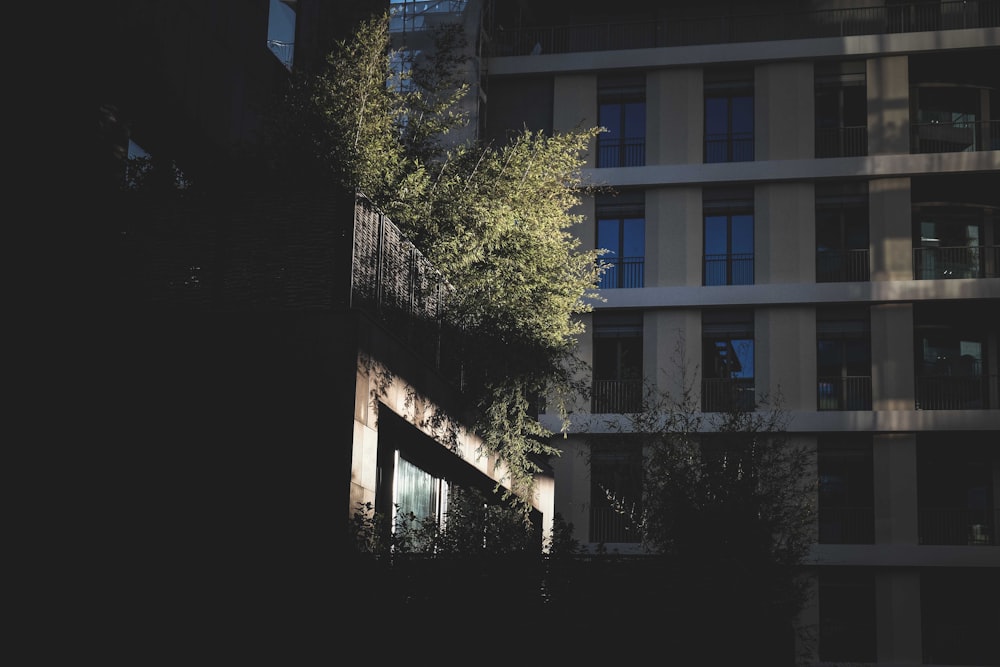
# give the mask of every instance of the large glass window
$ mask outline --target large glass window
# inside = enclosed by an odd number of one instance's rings
[[[703,281],[705,285],[731,285],[754,284],[754,224],[753,191],[749,189],[720,188],[722,189],[705,189],[703,199],[704,233],[704,262]]]
[[[816,185],[816,281],[821,282],[869,281],[870,277],[869,250],[869,215],[867,182]]]
[[[920,591],[921,605],[921,642],[924,664],[949,665],[1000,665],[1000,645],[997,641],[997,630],[1000,626],[1000,605],[995,603],[1000,597],[1000,569],[983,567],[979,568],[930,568],[921,572]]]
[[[754,89],[752,69],[734,70],[706,70],[704,88],[704,159],[706,163],[745,161],[752,161],[754,157]]]
[[[393,523],[394,529],[402,527],[416,527],[428,519],[440,523],[446,512],[447,492],[447,483],[443,480],[435,477],[396,453],[396,458],[393,495],[393,504],[395,515]]]
[[[600,78],[598,85],[598,124],[607,130],[598,136],[597,167],[610,167],[641,166],[645,164],[646,109],[645,94],[645,76],[642,74]]]
[[[867,308],[845,308],[832,307],[817,309],[817,354],[818,410],[870,410],[872,405],[871,376],[870,314]]]
[[[914,309],[917,397],[917,408],[922,409],[980,409],[988,407],[990,399],[986,379],[988,340],[988,333],[981,309],[943,304],[918,305]]]
[[[642,509],[642,476],[643,464],[641,447],[637,444],[611,443],[595,443],[591,448],[590,459],[591,489],[590,542],[640,542],[640,536],[637,529]]]
[[[594,351],[592,412],[619,414],[638,411],[642,394],[642,313],[627,313],[595,313],[593,321]]]
[[[970,432],[945,434],[923,433],[918,436],[917,465],[919,524],[920,544],[987,546],[998,544],[997,528],[1000,512],[995,506],[994,470],[1000,466],[1000,455],[995,453],[996,432]]]
[[[861,61],[842,63],[817,63],[815,72],[816,158],[867,155],[867,101],[865,63]]]
[[[754,312],[748,309],[733,310],[707,310],[702,313],[702,406],[704,411],[711,412],[753,409],[755,403],[754,388]]]
[[[876,597],[874,575],[870,568],[860,569],[846,569],[824,568],[819,575],[819,656],[822,661],[839,662],[876,662]]]
[[[645,230],[643,192],[622,194],[616,197],[599,197],[596,203],[597,231],[596,247],[609,251],[601,257],[601,262],[608,267],[602,276],[600,285],[601,289],[642,287],[644,275]]]
[[[874,502],[872,445],[870,436],[850,435],[852,436],[821,436],[818,448],[819,498],[818,506],[819,530],[819,542],[827,544],[864,544],[874,542]]]

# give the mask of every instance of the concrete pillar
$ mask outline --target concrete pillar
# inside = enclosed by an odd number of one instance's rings
[[[916,435],[911,433],[890,433],[873,435],[873,458],[875,521],[875,544],[897,544],[918,545],[917,463]]]
[[[797,625],[802,631],[796,635],[796,654],[799,658],[799,665],[812,665],[819,661],[819,644],[818,640],[819,632],[819,581],[815,572],[811,572],[806,575],[808,581],[806,602],[801,611],[797,620]]]
[[[910,153],[909,126],[909,88],[908,57],[905,55],[874,58],[867,61],[866,75],[867,81],[868,130],[869,136],[868,147],[869,155],[906,154]]]
[[[553,440],[552,445],[562,450],[561,456],[551,458],[550,462],[554,478],[553,514],[558,513],[567,522],[573,524],[573,537],[583,543],[588,541],[589,531],[590,491],[589,448],[583,436],[570,435],[565,439]]]
[[[815,258],[816,252],[815,229],[815,189],[813,183],[781,183],[777,184],[758,185],[755,189],[754,202],[755,247],[754,282],[758,284],[787,283],[812,283],[815,279]]]
[[[701,325],[700,310],[647,310],[644,319],[644,375],[655,380],[658,389],[668,393],[679,400],[686,388],[694,390],[697,396],[700,381]]]
[[[876,573],[876,604],[877,660],[881,663],[918,665],[922,663],[920,577],[918,570],[896,570]]]
[[[579,127],[595,127],[598,123],[597,92],[597,79],[595,74],[571,74],[556,76],[554,80],[553,129],[556,133],[571,131]],[[596,139],[589,148],[586,167],[594,167],[596,158]]]
[[[654,70],[647,75],[647,109],[646,164],[697,164],[703,161],[704,94],[702,68],[689,69],[666,69]]]
[[[871,307],[871,345],[873,410],[912,410],[915,406],[915,394],[913,306],[909,303],[875,305]]]
[[[869,180],[869,227],[872,281],[913,280],[912,254],[913,245],[910,182],[908,178],[887,178]]]
[[[784,408],[792,410],[816,410],[816,320],[814,307],[788,307],[784,308],[758,308],[755,313],[755,382],[758,399],[764,396],[775,398],[780,394]]]
[[[685,187],[649,189],[646,193],[646,235],[645,286],[699,286],[702,281],[703,228],[702,215],[702,197],[700,188]]]
[[[796,159],[808,159],[814,156],[815,138],[815,100],[813,66],[811,62],[786,62],[762,65],[755,68],[755,129],[755,156],[757,160]]]

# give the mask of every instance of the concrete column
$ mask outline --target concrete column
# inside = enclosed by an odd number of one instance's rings
[[[909,131],[909,89],[908,56],[902,55],[868,59],[866,68],[867,88],[868,123],[869,140],[868,145],[869,155],[900,154],[908,154],[910,150]]]
[[[777,184],[758,185],[755,189],[754,202],[755,247],[754,282],[758,284],[785,283],[812,283],[815,279],[815,189],[813,183],[783,183]]]
[[[911,433],[891,433],[873,435],[873,460],[875,519],[875,544],[897,544],[918,545],[917,465],[916,436]]]
[[[552,444],[562,450],[561,456],[551,458],[554,482],[553,515],[558,512],[566,522],[573,524],[573,537],[581,542],[587,542],[589,534],[590,491],[589,448],[583,436],[570,435],[566,439],[554,440]]]
[[[792,410],[816,410],[816,326],[815,309],[811,307],[788,307],[784,308],[760,308],[755,311],[755,383],[758,398],[766,395],[774,398],[780,393],[785,408]]]
[[[701,330],[700,310],[647,310],[644,319],[644,375],[655,380],[657,388],[668,393],[679,400],[686,387],[698,392],[697,387],[700,382]]]
[[[813,66],[811,62],[784,62],[757,66],[755,70],[755,119],[755,156],[757,160],[796,159],[806,159],[814,157],[815,139],[815,100]]]
[[[873,410],[912,410],[915,406],[915,393],[913,308],[911,303],[897,303],[871,306],[871,345]]]
[[[818,641],[819,629],[819,597],[818,593],[819,585],[818,578],[815,572],[807,574],[808,580],[808,587],[807,600],[797,619],[797,626],[804,631],[796,635],[796,654],[799,658],[799,665],[812,665],[819,661]]]
[[[695,164],[703,162],[703,153],[704,101],[702,68],[689,69],[663,69],[650,72],[647,76],[647,109],[646,164]]]
[[[869,227],[872,281],[913,280],[912,251],[913,245],[910,182],[908,178],[888,178],[869,180]]]
[[[652,188],[646,192],[646,234],[645,283],[646,287],[661,286],[699,286],[702,281],[703,229],[701,188]]]
[[[876,607],[877,659],[879,663],[904,664],[922,664],[920,577],[919,572],[910,570],[898,570],[876,573]]]
[[[579,127],[595,127],[598,123],[597,92],[597,77],[593,74],[557,75],[554,80],[553,127],[554,132],[564,132],[573,130]],[[592,141],[588,154],[586,167],[594,167],[596,156],[596,141]]]

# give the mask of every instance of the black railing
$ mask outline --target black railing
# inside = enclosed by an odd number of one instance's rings
[[[591,412],[597,414],[625,414],[639,411],[641,407],[642,391],[642,382],[638,380],[594,380],[593,388]]]
[[[869,249],[853,249],[851,250],[827,250],[817,251],[816,260],[816,282],[865,282],[870,280]]]
[[[704,271],[703,280],[705,286],[720,285],[747,285],[754,284],[754,256],[752,253],[728,254],[704,255]]]
[[[641,166],[645,165],[645,137],[626,138],[620,139],[603,138],[599,137],[598,142],[597,160],[596,167],[603,168]]]
[[[874,542],[874,509],[870,506],[863,507],[820,507],[818,513],[819,532],[818,538],[819,544],[870,544]]]
[[[739,133],[711,134],[705,133],[704,162],[709,163],[754,161],[754,138],[753,133]]]
[[[971,375],[937,375],[917,376],[916,381],[916,408],[920,410],[935,409],[940,410],[979,409],[995,408],[997,392],[997,375],[969,374]]]
[[[753,411],[756,406],[754,378],[707,378],[702,380],[702,411],[710,412]]]
[[[626,257],[624,258],[603,258],[599,261],[607,267],[601,277],[600,289],[625,288],[636,288],[644,286],[644,257]]]
[[[913,2],[904,4],[809,11],[698,17],[678,17],[652,21],[531,27],[497,30],[489,35],[487,56],[510,56],[534,53],[561,53],[796,39],[990,27],[1000,26],[1000,0],[980,0],[973,2],[956,0],[937,3]]]
[[[600,507],[592,507],[590,513],[590,530],[589,534],[590,542],[597,543],[637,543],[641,541],[641,537],[631,518],[625,514],[610,508]]]
[[[1000,150],[1000,121],[995,120],[981,121],[960,121],[916,123],[911,125],[911,153],[971,152],[989,150]]]
[[[269,39],[266,44],[271,51],[288,70],[292,69],[293,64],[294,46],[294,42]]]
[[[819,410],[871,410],[872,404],[872,378],[868,376],[832,376],[832,377],[818,377],[817,405]]]
[[[914,279],[919,280],[973,278],[993,278],[1000,277],[1000,246],[958,246],[954,247],[921,247],[913,249],[913,263]]]
[[[850,126],[848,127],[816,128],[815,133],[815,156],[819,158],[865,156],[868,152],[868,137],[867,126]]]
[[[996,528],[1000,522],[1000,510],[988,509],[939,508],[920,508],[918,514],[919,544],[932,545],[997,545]]]

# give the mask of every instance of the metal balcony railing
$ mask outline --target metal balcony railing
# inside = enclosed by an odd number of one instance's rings
[[[1000,523],[1000,510],[988,509],[939,508],[919,508],[918,513],[919,544],[932,545],[998,545],[996,528]]]
[[[704,162],[709,163],[754,161],[754,137],[752,133],[740,133],[710,134],[706,133],[704,148]]]
[[[590,513],[590,542],[597,543],[637,543],[641,541],[641,537],[628,516],[610,508],[592,507]]]
[[[693,17],[668,17],[658,21],[627,22],[528,27],[493,31],[489,36],[487,55],[494,57],[524,55],[531,53],[561,53],[796,39],[990,27],[1000,26],[1000,0],[979,0],[975,2],[954,0],[929,4],[925,2],[811,11],[789,11],[752,14]]]
[[[997,375],[990,375],[971,374],[962,375],[918,376],[916,380],[916,409],[921,410],[931,410],[988,409],[997,407]]]
[[[970,278],[993,278],[1000,277],[1000,246],[957,246],[953,247],[921,247],[913,249],[913,263],[914,279],[921,280]]]
[[[596,167],[603,168],[641,166],[645,165],[645,137],[640,137],[616,139],[599,137],[597,141],[598,146]]]
[[[635,288],[644,286],[644,257],[626,257],[624,258],[601,258],[600,263],[608,267],[602,275],[600,285],[600,289],[625,288]]]
[[[835,376],[818,378],[818,410],[871,410],[872,404],[872,378],[868,376]]]
[[[869,249],[853,249],[851,250],[827,250],[817,251],[816,260],[816,282],[865,282],[870,280]]]
[[[294,42],[270,39],[267,42],[267,46],[271,51],[286,68],[291,71],[293,64],[294,46]]]
[[[749,285],[754,283],[754,255],[750,252],[740,254],[717,254],[704,256],[704,282],[705,286],[718,285]]]
[[[819,532],[818,538],[819,544],[870,544],[874,542],[874,509],[870,505],[861,507],[820,507],[818,513]]]
[[[623,414],[637,412],[641,409],[642,389],[642,382],[638,380],[594,380],[593,389],[591,412],[597,414]]]
[[[817,158],[864,156],[868,154],[868,132],[866,126],[845,126],[847,127],[815,128],[815,154]]]
[[[468,0],[415,0],[402,3],[390,3],[389,8],[389,29],[390,33],[419,31],[429,29],[436,25],[440,25],[442,18],[446,21],[453,21],[460,17],[468,4]]]
[[[707,378],[702,380],[702,411],[709,412],[752,411],[756,406],[754,378]]]
[[[1000,121],[995,120],[979,121],[966,121],[961,120],[950,122],[937,122],[917,123],[911,125],[911,153],[971,152],[989,150],[1000,150]]]

